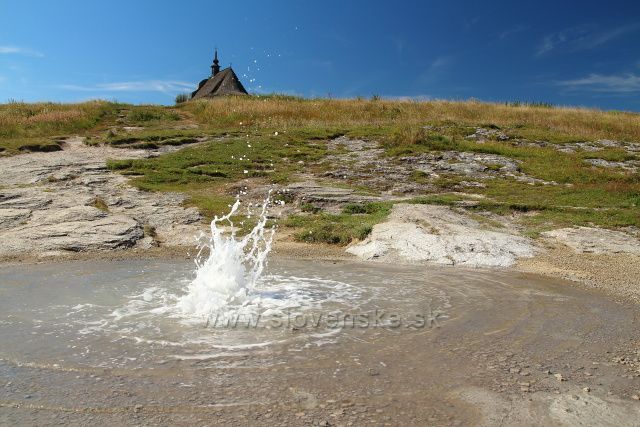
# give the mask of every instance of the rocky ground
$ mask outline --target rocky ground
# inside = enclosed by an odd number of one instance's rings
[[[584,227],[558,229],[543,234],[541,239],[533,240],[522,236],[519,228],[508,218],[488,213],[473,215],[463,209],[475,196],[464,193],[465,188],[483,185],[483,181],[497,177],[508,177],[528,183],[540,182],[520,172],[516,160],[496,155],[448,151],[396,158],[386,157],[376,142],[339,137],[329,142],[329,155],[320,162],[318,171],[298,174],[294,182],[275,189],[287,194],[289,202],[277,215],[299,213],[303,205],[310,204],[330,213],[339,213],[345,204],[384,201],[396,202],[387,221],[376,225],[366,241],[357,242],[346,249],[328,245],[310,245],[294,242],[289,229],[281,227],[274,252],[284,256],[311,258],[345,258],[356,256],[362,259],[396,263],[434,263],[454,265],[506,267],[517,265],[524,270],[571,279],[608,290],[623,297],[637,298],[640,293],[635,267],[640,264],[640,243],[638,230],[612,231]],[[184,207],[185,196],[177,193],[143,192],[127,184],[127,177],[107,170],[105,159],[144,158],[180,149],[172,146],[155,149],[126,149],[85,145],[81,137],[66,139],[62,151],[0,158],[0,169],[10,172],[0,175],[0,259],[41,259],[60,256],[69,258],[138,256],[141,252],[150,256],[185,255],[194,246],[195,236],[207,226],[196,209]],[[457,207],[397,203],[434,190],[434,180],[444,176],[457,176],[457,189],[468,199]],[[235,194],[241,191],[249,202],[260,202],[270,187],[259,181],[247,179],[228,189]],[[560,149],[600,150],[613,146],[635,152],[638,144],[621,144],[614,141],[599,141],[595,143],[563,144]],[[496,130],[479,128],[469,139],[483,144],[485,138],[509,138]],[[545,142],[517,141],[521,144],[541,144]],[[423,174],[425,179],[411,179],[416,173]],[[124,254],[113,249],[129,249]]]
[[[91,147],[83,144],[83,138],[69,138],[63,145],[63,150],[51,153],[34,153],[0,159],[0,169],[6,172],[0,176],[0,231],[3,243],[0,249],[0,258],[8,259],[31,255],[46,257],[73,253],[90,252],[129,248],[150,248],[159,244],[170,246],[179,245],[192,245],[200,226],[200,215],[195,208],[185,208],[181,206],[185,198],[182,194],[141,192],[127,184],[127,178],[106,169],[106,159],[139,158],[157,155],[168,150],[125,150],[107,147]]]
[[[438,264],[467,267],[509,267],[527,273],[466,291],[453,282],[446,290],[459,300],[447,326],[427,334],[353,334],[353,339],[307,358],[291,353],[246,356],[219,369],[195,359],[132,372],[97,368],[80,369],[0,359],[0,371],[11,379],[1,386],[3,422],[60,423],[172,424],[313,425],[475,424],[492,425],[632,425],[639,418],[640,370],[636,321],[640,290],[640,239],[637,230],[611,231],[591,227],[561,228],[544,233],[537,239],[526,237],[510,217],[465,211],[473,196],[456,206],[407,203],[410,199],[435,189],[434,179],[454,175],[459,194],[495,177],[509,177],[522,182],[550,185],[520,172],[517,161],[502,156],[451,151],[389,158],[375,142],[340,137],[330,141],[330,156],[277,190],[290,196],[280,215],[299,214],[306,203],[336,214],[348,203],[396,201],[387,220],[374,226],[369,238],[346,247],[295,242],[288,228],[281,226],[273,253],[282,258],[328,259],[349,258],[388,264]],[[128,149],[84,145],[82,138],[68,138],[61,151],[0,158],[0,260],[159,256],[185,256],[206,224],[196,209],[184,207],[184,194],[143,192],[129,185],[127,177],[107,170],[105,159],[144,158],[180,148]],[[241,188],[250,202],[261,202],[269,186],[258,180],[247,179],[228,189],[231,194]],[[569,279],[592,289],[584,292],[556,279],[531,290],[527,279],[541,275]],[[558,149],[596,151],[618,143],[601,141],[594,143],[565,144]],[[485,138],[503,139],[497,130],[479,129],[468,138],[482,144]],[[253,362],[263,357],[287,361],[264,368]],[[634,168],[633,163],[605,164],[609,168]],[[474,270],[457,269],[467,275],[462,282],[475,279]],[[211,390],[223,390],[212,404]],[[638,150],[637,145],[623,145],[628,151]],[[522,141],[518,144],[544,144],[536,141]],[[337,268],[326,263],[323,272]],[[421,173],[426,179],[410,179]]]
[[[604,290],[622,300],[640,301],[640,246],[638,238],[634,234],[586,227],[577,228],[559,229],[544,233],[542,242],[543,248],[535,258],[519,260],[518,267],[522,270],[571,280],[589,287]]]

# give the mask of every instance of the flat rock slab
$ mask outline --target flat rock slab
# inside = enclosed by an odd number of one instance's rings
[[[3,233],[3,244],[0,250],[0,256],[11,256],[19,253],[32,252],[36,248],[40,251],[56,251],[61,250],[79,252],[97,250],[107,250],[134,246],[138,240],[144,236],[143,227],[130,217],[123,215],[109,215],[99,209],[88,206],[77,206],[50,212],[36,212],[29,223]]]
[[[640,255],[640,240],[623,232],[590,227],[578,227],[574,228],[564,228],[542,233],[543,237],[554,239],[570,247],[580,253],[608,254],[615,253],[622,253]]]
[[[0,168],[7,173],[0,174],[0,238],[3,242],[0,248],[0,257],[11,257],[25,255],[62,254],[66,251],[82,252],[134,247],[146,248],[156,245],[170,246],[193,245],[200,230],[201,217],[197,209],[184,207],[185,196],[177,193],[160,193],[144,192],[130,186],[126,177],[108,170],[105,159],[142,158],[157,153],[147,150],[125,150],[108,147],[91,147],[84,145],[82,138],[69,138],[60,152],[26,154],[0,159]],[[144,229],[153,230],[152,236],[145,237]]]
[[[512,265],[519,257],[532,257],[535,251],[533,244],[529,239],[500,231],[484,229],[480,223],[447,207],[427,205],[405,204],[395,204],[387,222],[376,225],[367,239],[348,248],[347,251],[365,260],[374,260],[383,262],[416,264],[429,263],[478,267],[504,267]]]
[[[294,195],[303,203],[310,203],[325,208],[330,211],[332,206],[341,206],[348,203],[362,203],[380,201],[384,198],[358,193],[352,189],[327,186],[319,184],[314,181],[306,181],[289,184],[286,189],[289,193]],[[336,212],[340,212],[337,208]]]

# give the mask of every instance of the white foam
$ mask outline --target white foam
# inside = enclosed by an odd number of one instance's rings
[[[205,244],[200,247],[200,254],[208,250],[208,256],[202,263],[200,259],[196,260],[196,277],[190,284],[185,295],[180,298],[177,303],[178,308],[186,315],[201,318],[207,318],[213,314],[225,309],[225,307],[242,305],[247,300],[247,296],[254,288],[263,271],[267,256],[271,249],[271,244],[275,229],[271,228],[266,231],[267,213],[267,208],[269,204],[269,196],[263,203],[258,222],[251,232],[241,239],[237,239],[233,230],[229,236],[224,236],[219,224],[226,221],[233,227],[231,219],[240,205],[240,200],[236,201],[228,214],[220,218],[216,216],[211,223],[211,234]]]

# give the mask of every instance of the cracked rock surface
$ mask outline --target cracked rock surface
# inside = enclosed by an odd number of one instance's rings
[[[113,173],[106,168],[106,159],[141,158],[157,154],[149,150],[121,150],[109,147],[90,147],[83,144],[82,138],[69,138],[61,151],[53,153],[34,153],[0,159],[0,169],[6,173],[0,174],[0,237],[3,243],[0,249],[0,258],[30,254],[56,255],[65,251],[83,252],[158,245],[179,245],[192,244],[199,229],[200,215],[196,209],[182,207],[185,196],[175,193],[155,193],[143,192],[128,185],[126,177]],[[153,232],[154,236],[145,236],[145,229]]]

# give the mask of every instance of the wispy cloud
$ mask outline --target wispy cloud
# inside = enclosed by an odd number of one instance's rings
[[[499,35],[499,39],[503,40],[515,34],[526,31],[530,28],[528,25],[519,24],[515,26],[508,29],[504,31]]]
[[[433,60],[429,66],[420,76],[419,81],[424,84],[432,83],[439,78],[446,69],[454,62],[454,58],[451,56],[440,56]]]
[[[29,48],[14,46],[0,46],[0,54],[14,54],[35,57],[44,57],[44,54],[38,51]]]
[[[609,75],[595,74],[591,74],[585,77],[571,80],[556,81],[556,85],[564,87],[570,90],[584,90],[594,92],[604,92],[622,94],[628,94],[640,92],[640,76],[633,73],[626,73],[628,74]]]
[[[636,31],[640,30],[640,23],[633,24],[616,27],[605,30],[600,30],[587,26],[573,27],[557,32],[545,35],[536,48],[535,52],[536,56],[542,56],[556,50],[580,51],[593,49],[606,44],[618,38]]]
[[[193,83],[169,80],[148,80],[144,81],[134,81],[122,82],[104,83],[92,85],[85,85],[65,84],[57,85],[56,88],[73,91],[100,92],[161,92],[168,93],[186,90],[190,90],[195,88]]]

